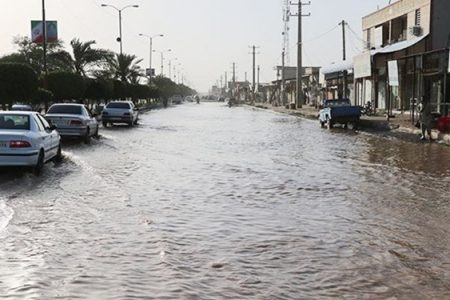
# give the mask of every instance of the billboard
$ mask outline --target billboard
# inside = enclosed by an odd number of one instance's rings
[[[398,64],[397,60],[391,60],[393,61],[388,61],[388,66],[389,84],[391,86],[399,86],[399,79]]]
[[[371,55],[369,51],[365,52],[365,53],[355,56],[353,60],[354,62],[354,76],[356,79],[360,78],[371,77],[372,75],[372,70]]]
[[[33,43],[42,44],[44,39],[43,38],[43,22],[41,21],[31,21],[31,29],[32,41]],[[57,21],[46,21],[46,29],[47,41],[48,43],[57,42],[58,38]]]

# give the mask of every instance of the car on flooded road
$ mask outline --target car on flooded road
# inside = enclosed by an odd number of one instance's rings
[[[45,163],[52,160],[57,160],[61,159],[61,138],[55,127],[50,125],[41,115],[36,112],[0,111],[0,166],[5,167],[14,167],[18,166],[32,167],[34,173],[38,175],[41,171]]]
[[[55,125],[59,133],[63,137],[73,137],[82,139],[86,143],[90,142],[91,137],[98,137],[99,124],[93,114],[82,104],[54,104],[49,109],[44,117],[53,125]]]
[[[123,123],[127,124],[131,127],[137,123],[139,118],[139,110],[132,101],[115,101],[108,103],[105,107],[102,112],[102,123],[105,128],[110,124]]]

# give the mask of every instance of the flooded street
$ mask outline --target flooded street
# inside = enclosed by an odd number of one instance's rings
[[[450,148],[435,144],[406,142],[379,136],[336,129],[332,131],[320,129],[317,122],[245,107],[228,108],[224,104],[203,103],[183,105],[144,114],[138,127],[111,127],[101,131],[102,137],[88,145],[69,142],[64,149],[65,161],[59,165],[47,164],[41,177],[18,171],[0,175],[0,298],[15,299],[318,299],[339,297],[349,299],[383,299],[391,297],[402,299],[450,298]]]

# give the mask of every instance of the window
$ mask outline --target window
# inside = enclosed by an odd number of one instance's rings
[[[365,32],[367,32],[367,42],[366,40],[367,49],[371,49],[371,29],[369,29]]]
[[[112,102],[107,105],[107,108],[118,109],[130,109],[130,104],[125,102]]]
[[[49,129],[50,127],[49,123],[40,115],[37,115],[37,117],[40,121],[44,127],[45,129]]]
[[[28,115],[3,114],[1,115],[0,116],[0,129],[15,130],[30,130],[30,120]]]
[[[44,125],[43,124],[36,115],[35,117],[34,115],[34,119],[39,129],[39,131],[44,131],[45,129]]]
[[[415,24],[416,26],[420,26],[421,24],[421,9],[417,9],[415,12]]]
[[[82,113],[82,107],[78,105],[53,105],[49,110],[47,113],[50,114],[66,114],[81,115]]]

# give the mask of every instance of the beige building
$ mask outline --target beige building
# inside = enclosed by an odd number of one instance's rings
[[[363,38],[365,42],[365,52],[354,58],[355,100],[357,104],[363,105],[368,101],[372,101],[377,109],[384,110],[390,113],[395,110],[413,110],[418,101],[431,101],[436,111],[448,114],[448,90],[447,75],[449,70],[448,65],[448,44],[450,40],[450,0],[400,0],[384,8],[363,17]]]

